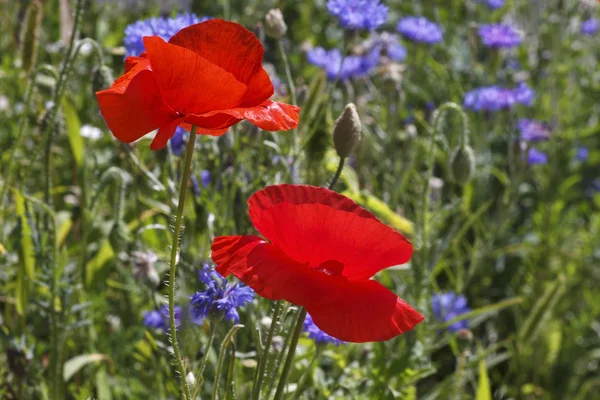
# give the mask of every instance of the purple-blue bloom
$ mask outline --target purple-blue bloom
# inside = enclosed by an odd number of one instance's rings
[[[373,30],[385,23],[388,15],[388,9],[385,5],[381,4],[379,0],[328,0],[327,7],[330,13],[338,18],[343,28],[350,29],[364,29]]]
[[[209,186],[211,182],[211,175],[210,171],[206,170],[201,170],[200,175],[201,182],[203,187],[205,187],[205,188]]]
[[[379,50],[381,54],[386,56],[390,59],[399,62],[403,62],[407,55],[406,48],[400,44],[398,36],[387,32],[384,32],[380,34],[375,33],[367,40],[362,44],[370,53],[375,50]]]
[[[430,44],[438,43],[442,41],[443,37],[442,31],[438,24],[423,17],[408,16],[403,18],[398,22],[397,29],[399,32],[407,38],[415,42],[422,42]]]
[[[465,94],[464,103],[465,108],[475,111],[496,111],[510,108],[514,105],[515,101],[514,95],[511,89],[504,88],[497,86],[488,86],[475,89]]]
[[[529,165],[544,164],[548,163],[548,159],[547,154],[543,152],[534,148],[530,148],[528,152],[528,155],[527,160]]]
[[[546,140],[548,140],[550,135],[550,130],[546,124],[538,121],[526,119],[520,119],[517,126],[521,134],[521,139],[528,142],[536,142]]]
[[[480,26],[479,31],[479,35],[484,45],[491,48],[509,48],[518,46],[522,41],[522,36],[515,28],[507,24],[485,24]]]
[[[143,324],[149,328],[162,330],[165,331],[169,330],[169,311],[168,306],[164,305],[160,307],[160,310],[144,311],[142,315],[143,315]],[[177,327],[179,327],[181,323],[181,315],[182,311],[180,306],[175,306],[174,312],[175,314],[175,322]]]
[[[254,296],[254,292],[251,288],[240,283],[231,284],[211,267],[205,263],[202,268],[198,273],[199,279],[206,285],[206,289],[201,292],[197,292],[190,297],[191,312],[194,318],[205,318],[212,315],[222,316],[226,319],[235,323],[239,323],[239,315],[236,309],[242,307],[251,302]]]
[[[310,63],[321,68],[325,69],[328,80],[336,80],[339,73],[339,79],[343,81],[355,77],[365,76],[376,66],[379,60],[380,53],[378,49],[374,49],[370,52],[363,56],[348,56],[343,58],[341,53],[338,49],[326,50],[321,47],[316,47],[307,52],[307,58]]]
[[[185,136],[186,136],[186,132],[182,127],[178,126],[175,131],[174,134],[169,141],[172,153],[176,156],[181,156],[185,149],[186,145]]]
[[[535,99],[535,91],[529,87],[526,83],[520,82],[517,86],[513,91],[514,96],[517,103],[528,106],[532,106]]]
[[[578,147],[577,150],[576,155],[576,159],[579,161],[583,162],[587,160],[589,156],[589,150],[585,147]]]
[[[481,2],[485,2],[489,8],[494,10],[503,7],[505,4],[505,0],[478,0]]]
[[[581,32],[582,34],[591,36],[596,34],[600,28],[600,24],[599,20],[595,18],[591,18],[583,22],[581,26]]]
[[[467,306],[467,300],[465,296],[456,294],[452,292],[447,292],[433,295],[432,300],[432,308],[435,318],[443,322],[447,322],[463,314],[470,312],[471,308]],[[469,324],[469,320],[462,320],[452,324],[447,328],[449,332],[455,332],[459,330],[468,328]]]
[[[192,13],[180,14],[173,18],[157,17],[137,21],[127,26],[124,32],[125,34],[124,43],[126,51],[126,56],[138,56],[145,51],[143,40],[143,36],[158,36],[167,41],[174,35],[182,29],[191,25],[202,22],[209,19],[205,17],[201,18]]]
[[[496,85],[477,88],[466,93],[463,103],[464,107],[476,111],[497,111],[511,108],[516,103],[522,104],[527,106],[531,106],[535,98],[535,92],[528,86],[522,82],[513,89],[504,88]]]
[[[308,314],[307,314],[303,324],[303,331],[307,333],[309,337],[319,344],[327,344],[331,343],[337,346],[346,342],[340,340],[331,336],[324,332],[314,324],[312,317]]]

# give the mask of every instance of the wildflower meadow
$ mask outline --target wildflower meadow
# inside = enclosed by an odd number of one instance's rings
[[[595,0],[147,0],[0,0],[0,400],[242,399],[597,400],[600,394],[600,2]]]

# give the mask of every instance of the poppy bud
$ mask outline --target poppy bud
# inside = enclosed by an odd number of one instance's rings
[[[455,182],[461,185],[464,185],[469,182],[473,175],[475,167],[475,156],[473,150],[470,146],[467,145],[460,147],[451,155],[450,168]]]
[[[20,52],[20,58],[22,62],[22,67],[25,72],[29,72],[36,63],[38,47],[39,47],[40,28],[42,20],[42,6],[39,0],[32,0],[27,9],[25,19],[21,33]]]
[[[473,334],[471,330],[467,329],[463,328],[465,329],[460,329],[457,333],[457,342],[459,349],[462,354],[469,353],[473,339]]]
[[[111,86],[114,81],[113,71],[108,65],[103,65],[95,68],[92,73],[92,86],[94,93],[104,89]]]
[[[361,135],[361,122],[354,104],[350,103],[345,108],[343,113],[337,120],[334,127],[333,136],[334,144],[336,151],[340,157],[344,158],[348,157],[360,141]]]
[[[119,253],[125,250],[127,244],[130,240],[130,236],[129,229],[123,221],[116,221],[113,226],[109,235],[109,242],[115,253]]]
[[[285,35],[287,31],[287,26],[284,20],[281,10],[277,8],[273,8],[266,14],[265,21],[265,33],[270,37],[274,39],[279,39]]]
[[[66,122],[62,110],[59,108],[56,115],[52,129],[51,133],[53,137],[57,137],[65,134],[66,130]],[[44,135],[50,123],[51,114],[52,114],[54,105],[47,108],[41,116],[39,120],[39,125],[40,133]]]

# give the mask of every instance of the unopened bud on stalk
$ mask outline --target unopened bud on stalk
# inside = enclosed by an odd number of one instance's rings
[[[352,102],[345,107],[345,108],[341,116],[337,120],[334,127],[333,136],[334,144],[336,151],[340,157],[345,158],[349,156],[360,141],[361,137],[361,122],[355,106]]]
[[[62,110],[59,108],[57,112],[51,132],[50,132],[53,137],[59,137],[65,135],[66,129],[66,122]],[[49,106],[43,113],[39,119],[39,125],[40,133],[43,134],[45,133],[50,123],[51,114],[52,114],[54,106]]]
[[[450,167],[455,182],[461,185],[464,185],[470,181],[474,173],[476,161],[475,160],[475,156],[472,148],[468,145],[464,145],[457,148],[451,156]]]
[[[471,346],[473,339],[473,334],[471,330],[467,329],[460,329],[457,333],[457,342],[459,349],[462,354],[470,352]]]
[[[94,68],[92,75],[92,87],[94,92],[96,92],[107,88],[111,86],[114,81],[114,77],[112,69],[106,65],[102,65],[102,66]]]
[[[279,39],[285,35],[287,31],[287,26],[284,20],[283,15],[280,9],[274,8],[269,11],[266,15],[265,20],[265,33],[270,37],[274,39]]]
[[[20,58],[22,62],[23,71],[28,72],[35,66],[39,44],[40,28],[42,20],[42,13],[43,9],[40,0],[32,0],[27,9],[25,18],[21,33],[20,52]]]

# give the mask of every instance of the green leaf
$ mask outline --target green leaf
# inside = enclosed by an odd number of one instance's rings
[[[112,259],[115,255],[114,251],[111,246],[109,241],[105,240],[102,245],[100,249],[94,258],[89,261],[86,266],[86,285],[89,285],[93,283],[97,274],[108,261]]]
[[[87,364],[96,362],[104,360],[109,360],[108,356],[104,354],[94,353],[90,354],[85,354],[74,357],[67,361],[65,363],[63,367],[63,376],[65,383],[78,372]]]
[[[441,325],[441,328],[444,329],[453,324],[462,320],[471,319],[480,315],[491,313],[495,313],[505,308],[519,304],[524,300],[520,297],[515,297],[500,302],[479,308],[467,313],[461,315],[457,317],[452,319]]]
[[[492,396],[488,374],[485,359],[479,359],[479,380],[476,397],[476,400],[492,400]]]
[[[73,155],[78,166],[82,166],[84,154],[84,143],[80,131],[81,124],[79,118],[75,109],[68,100],[64,97],[62,101],[62,107],[65,118],[67,133]]]
[[[29,296],[31,285],[35,275],[35,258],[34,247],[31,235],[32,233],[26,214],[26,210],[25,199],[19,191],[13,190],[15,197],[15,203],[19,226],[20,227],[18,240],[19,246],[19,268],[17,272],[16,301],[16,309],[19,315],[24,315],[29,301]]]
[[[397,214],[385,203],[383,201],[372,195],[367,193],[353,193],[349,191],[346,191],[342,194],[350,198],[366,208],[367,209],[372,212],[385,223],[390,225],[394,228],[408,235],[414,234],[414,227],[411,221]]]

